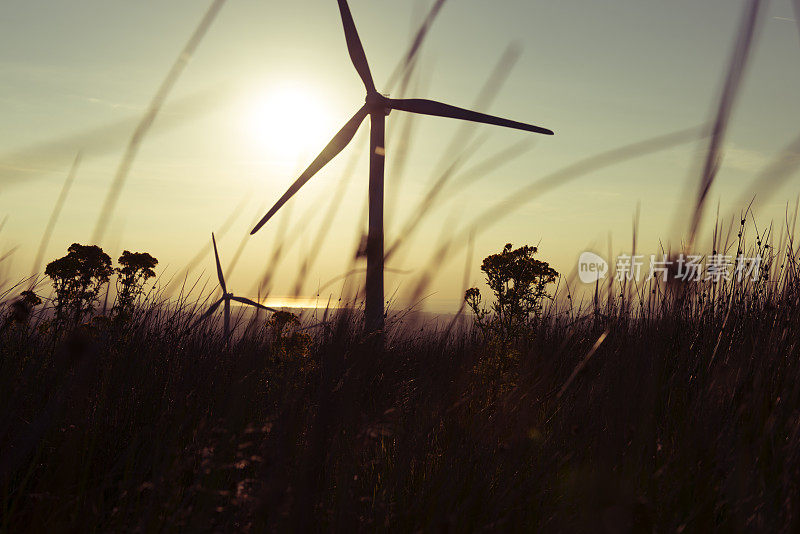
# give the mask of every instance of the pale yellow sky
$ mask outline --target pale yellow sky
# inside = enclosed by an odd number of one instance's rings
[[[390,265],[409,274],[387,274],[387,296],[405,294],[425,268],[441,237],[456,234],[506,195],[578,160],[624,144],[703,123],[710,115],[720,86],[742,3],[718,0],[659,3],[633,0],[493,3],[453,0],[445,5],[424,47],[418,95],[469,108],[508,44],[518,42],[523,52],[488,112],[552,128],[556,136],[537,138],[535,148],[468,187],[454,187]],[[301,4],[242,0],[226,4],[179,82],[136,160],[103,247],[115,258],[124,249],[152,252],[169,274],[182,269],[241,204],[241,215],[219,242],[223,263],[232,259],[255,218],[269,207],[363,101],[363,87],[349,62],[335,1],[315,0]],[[186,0],[163,3],[88,0],[56,4],[42,0],[13,0],[0,7],[0,156],[38,143],[140,115],[209,3]],[[592,244],[603,253],[610,233],[618,250],[629,245],[633,212],[641,204],[640,247],[650,253],[673,236],[675,213],[689,213],[691,202],[683,193],[702,143],[691,143],[604,169],[551,191],[498,221],[476,238],[471,282],[480,282],[479,260],[509,242],[539,244],[543,258],[567,274],[582,251]],[[711,212],[720,200],[723,213],[729,212],[757,173],[797,135],[800,41],[789,2],[773,2],[766,16],[730,129],[726,160],[709,198]],[[329,203],[354,153],[358,159],[318,260],[308,274],[301,294],[313,298],[318,287],[348,270],[367,193],[366,123],[350,148],[306,186],[285,210],[292,238],[275,275],[274,295],[291,295],[299,266],[315,239]],[[0,182],[0,216],[9,216],[0,238],[0,252],[20,246],[5,265],[11,278],[26,275],[77,146],[66,150],[51,171]],[[442,118],[418,119],[404,179],[387,174],[389,217],[387,244],[426,193],[459,125]],[[64,254],[70,242],[87,243],[127,139],[123,134],[119,146],[98,157],[88,148],[46,256],[48,261]],[[351,7],[379,88],[407,47],[412,29],[431,2],[351,1]],[[236,292],[250,295],[271,253],[282,222],[282,215],[249,241],[228,283]],[[434,309],[454,308],[460,300],[465,256],[464,248],[446,262],[437,262],[429,300]],[[475,130],[489,139],[470,156],[468,168],[530,136],[483,125]],[[782,218],[785,204],[798,194],[795,179],[762,207],[761,220]],[[391,169],[400,118],[396,111],[389,119],[388,164]],[[187,97],[220,92],[200,110],[187,112]],[[212,273],[212,258],[207,256],[195,272]],[[341,284],[327,289],[337,295]]]

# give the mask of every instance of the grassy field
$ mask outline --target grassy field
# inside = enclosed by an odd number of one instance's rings
[[[150,297],[124,324],[98,318],[73,331],[51,328],[35,313],[27,322],[9,324],[0,335],[0,458],[2,531],[248,531],[323,530],[454,531],[478,530],[642,532],[797,531],[800,454],[800,371],[797,358],[798,302],[797,254],[788,239],[777,249],[760,237],[755,252],[765,253],[765,269],[756,282],[609,285],[582,308],[560,295],[521,334],[505,340],[471,328],[431,329],[409,322],[391,321],[385,345],[360,333],[361,314],[343,309],[332,313],[322,327],[302,331],[291,325],[280,331],[264,317],[243,317],[229,345],[213,321],[192,329],[195,302]]]

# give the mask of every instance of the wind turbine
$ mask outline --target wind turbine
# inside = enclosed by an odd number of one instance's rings
[[[367,332],[375,332],[384,328],[384,203],[385,129],[386,118],[392,110],[396,110],[494,125],[548,135],[554,135],[551,130],[456,107],[435,101],[419,99],[393,99],[379,93],[376,89],[364,50],[350,10],[346,0],[337,0],[343,24],[347,46],[351,60],[366,89],[365,103],[334,137],[319,155],[252,230],[251,235],[256,233],[296,192],[351,142],[362,122],[370,115],[371,129],[369,199],[369,217],[367,247],[367,272],[366,279],[365,324]]]
[[[195,326],[214,314],[220,305],[224,303],[224,331],[226,343],[229,338],[230,330],[230,302],[233,301],[268,311],[275,312],[276,310],[268,307],[246,298],[237,296],[228,292],[225,281],[218,252],[214,234],[212,232],[212,240],[214,251],[218,278],[223,294],[221,298],[217,301],[196,321]]]

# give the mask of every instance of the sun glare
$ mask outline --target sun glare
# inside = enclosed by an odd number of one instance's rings
[[[320,95],[299,84],[285,84],[265,91],[251,103],[247,110],[247,130],[257,149],[268,150],[271,155],[290,160],[294,164],[298,158],[315,155],[323,148],[336,132],[332,125],[331,115]]]

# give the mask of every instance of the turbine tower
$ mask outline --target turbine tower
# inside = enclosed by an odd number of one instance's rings
[[[371,127],[369,195],[369,222],[368,226],[365,319],[366,332],[376,332],[384,329],[384,172],[386,151],[385,146],[385,120],[392,110],[449,118],[494,125],[552,136],[552,130],[480,113],[429,100],[417,99],[393,99],[380,94],[376,89],[364,50],[346,0],[338,0],[347,46],[351,60],[366,89],[365,103],[334,137],[318,156],[251,231],[251,235],[256,233],[296,192],[351,142],[362,122],[369,116]]]

